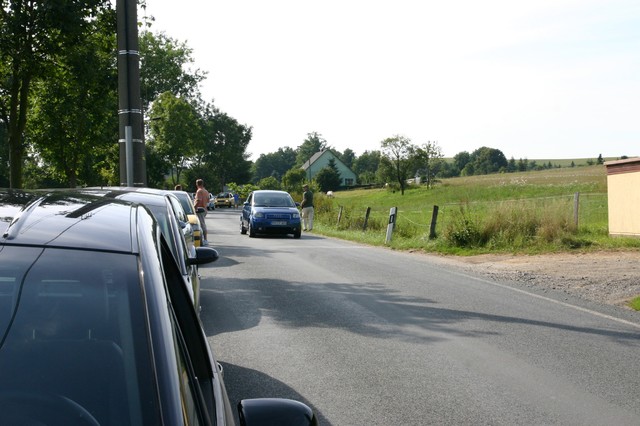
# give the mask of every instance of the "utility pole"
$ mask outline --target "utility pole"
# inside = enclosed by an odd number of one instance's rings
[[[120,186],[138,186],[142,187],[147,185],[144,136],[144,124],[140,91],[140,81],[137,18],[137,0],[116,0],[117,24],[118,66],[119,122],[119,142]]]

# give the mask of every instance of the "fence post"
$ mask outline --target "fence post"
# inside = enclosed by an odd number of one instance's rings
[[[574,223],[577,229],[578,226],[579,210],[579,197],[580,193],[579,192],[575,192],[577,193],[574,193]]]
[[[340,206],[337,222],[337,225],[336,225],[338,228],[341,220],[341,218],[343,211],[343,206]]]
[[[369,217],[370,215],[371,208],[369,207],[368,206],[365,215],[365,217],[363,227],[363,231],[366,231],[367,226]]]
[[[433,239],[436,238],[436,232],[435,232],[439,207],[436,205],[434,205],[432,215],[431,223],[430,228],[429,239]]]
[[[396,222],[397,212],[397,207],[392,207],[390,210],[388,227],[387,228],[385,244],[388,244],[391,240],[393,230]]]

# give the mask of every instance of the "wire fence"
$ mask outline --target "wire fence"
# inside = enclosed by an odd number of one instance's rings
[[[492,220],[499,216],[506,221],[516,222],[525,218],[534,216],[542,218],[553,217],[574,225],[576,229],[608,229],[608,201],[606,193],[576,193],[560,196],[556,196],[496,201],[478,201],[459,203],[445,203],[437,205],[437,221],[434,215],[434,205],[414,209],[408,208],[398,208],[395,218],[395,227],[398,231],[409,234],[414,233],[429,233],[434,231],[437,235],[462,216],[471,220],[480,222]],[[362,207],[340,207],[336,216],[334,211],[330,220],[340,229],[359,229],[373,231],[386,229],[389,219],[390,207],[371,206],[367,209]]]

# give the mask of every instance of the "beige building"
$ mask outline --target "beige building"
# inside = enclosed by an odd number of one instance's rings
[[[636,236],[640,237],[640,157],[629,159],[605,162],[607,173],[608,199],[608,212],[609,234],[613,236]]]

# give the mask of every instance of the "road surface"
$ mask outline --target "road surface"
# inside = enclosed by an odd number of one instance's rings
[[[640,323],[614,311],[604,311],[567,300],[560,300],[448,267],[423,256],[359,245],[306,233],[299,239],[275,237],[251,238],[239,232],[239,210],[220,209],[208,215],[209,241],[220,252],[219,262],[202,268],[202,320],[211,343],[225,371],[225,378],[232,404],[243,398],[275,396],[298,399],[313,407],[322,425],[640,425]]]

